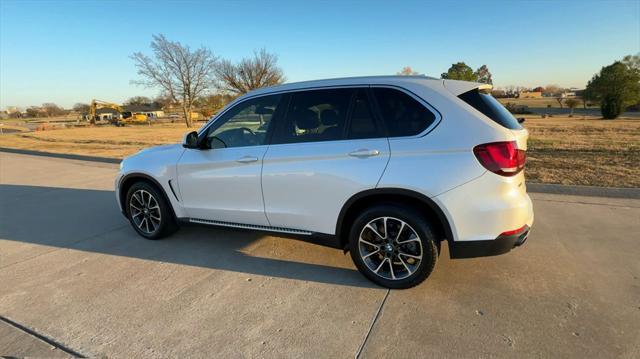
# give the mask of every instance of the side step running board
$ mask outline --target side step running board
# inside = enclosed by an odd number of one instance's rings
[[[190,218],[187,220],[192,223],[205,224],[209,225],[229,227],[233,228],[250,229],[273,232],[307,235],[312,235],[312,232],[296,229],[286,228],[280,227],[276,227],[257,225],[245,224],[213,220]]]

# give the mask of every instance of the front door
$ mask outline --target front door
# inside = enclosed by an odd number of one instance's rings
[[[269,225],[264,211],[261,182],[262,161],[267,149],[267,141],[272,120],[276,117],[282,95],[271,95],[243,101],[227,111],[201,134],[202,149],[187,149],[178,163],[178,181],[182,203],[189,217],[196,219],[258,225]]]

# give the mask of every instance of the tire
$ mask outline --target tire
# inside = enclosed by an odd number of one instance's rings
[[[352,224],[349,234],[349,247],[352,260],[360,272],[371,281],[381,286],[392,289],[406,289],[417,285],[426,279],[431,273],[435,267],[438,256],[437,240],[431,227],[427,220],[421,216],[417,210],[389,204],[371,207],[359,215]]]
[[[138,234],[147,239],[155,240],[160,239],[169,235],[177,230],[177,226],[170,207],[162,193],[154,186],[146,182],[135,182],[129,189],[127,193],[125,206],[128,218],[132,226]]]

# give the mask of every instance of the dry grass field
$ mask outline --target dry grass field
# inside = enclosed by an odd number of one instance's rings
[[[497,100],[504,105],[508,103],[512,103],[516,105],[520,105],[527,106],[530,108],[545,108],[549,107],[554,108],[560,108],[560,105],[556,98],[552,97],[544,97],[542,98],[498,98]],[[577,108],[583,108],[583,104],[581,98],[576,98],[579,103]],[[593,109],[599,109],[599,105],[595,105],[587,107]],[[563,99],[563,102],[567,99]],[[563,108],[567,108],[565,105]]]
[[[610,121],[598,119],[566,118],[557,117],[543,119],[538,117],[526,119],[525,126],[530,132],[527,167],[527,179],[532,182],[555,183],[571,185],[589,185],[623,187],[640,187],[640,119],[618,119]]]
[[[593,118],[578,118],[556,117],[543,119],[539,117],[528,116],[525,125],[531,133],[529,142],[528,161],[526,170],[528,181],[534,182],[621,187],[640,187],[640,119],[618,119],[609,121]],[[163,144],[180,142],[187,129],[181,124],[159,124],[151,127],[145,126],[133,126],[121,128],[111,126],[16,133],[0,135],[0,147],[5,147],[49,152],[120,158],[134,153],[146,147]]]
[[[546,108],[549,106],[553,108],[560,108],[559,104],[555,98],[550,98],[546,97],[544,98],[499,98],[498,101],[505,105],[508,103],[513,103],[517,105],[522,105],[527,106],[531,108]],[[582,104],[579,105],[582,106]]]
[[[122,127],[106,126],[62,129],[3,135],[0,139],[0,147],[4,147],[58,153],[63,153],[114,158],[121,158],[132,154],[147,147],[170,143],[180,143],[184,134],[188,131],[184,124],[162,124],[151,126],[134,126]]]

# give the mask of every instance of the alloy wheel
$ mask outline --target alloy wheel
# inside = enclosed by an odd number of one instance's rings
[[[133,193],[129,203],[131,219],[138,228],[141,231],[146,234],[152,234],[156,232],[160,226],[161,222],[161,211],[157,200],[150,192],[140,189]]]
[[[379,217],[368,222],[363,228],[359,236],[358,244],[360,257],[369,270],[378,276],[388,280],[400,280],[411,276],[419,267],[422,260],[423,252],[422,243],[416,231],[407,223],[400,219],[392,217]]]

